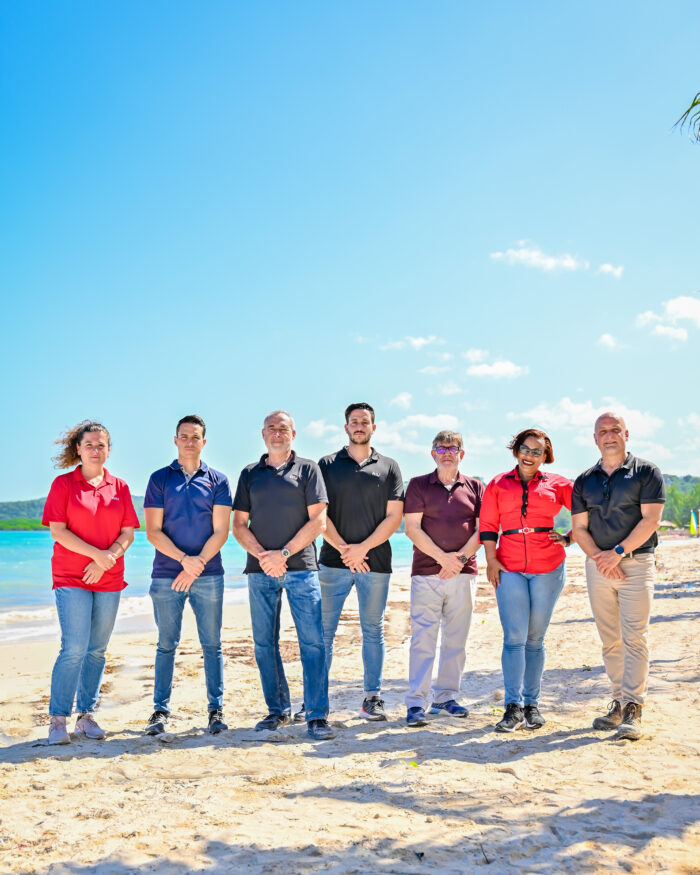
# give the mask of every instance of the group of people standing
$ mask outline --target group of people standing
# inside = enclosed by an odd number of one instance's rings
[[[316,462],[298,456],[292,448],[296,433],[292,416],[281,409],[268,414],[261,429],[266,453],[242,470],[233,496],[227,476],[203,463],[207,427],[199,415],[184,416],[175,427],[176,460],[150,476],[144,502],[147,537],[156,549],[150,590],[157,629],[153,710],[144,731],[151,736],[167,731],[174,667],[185,603],[191,604],[203,653],[208,705],[208,731],[225,731],[221,635],[224,575],[220,551],[227,538],[233,508],[233,535],[245,550],[254,649],[267,713],[254,728],[273,731],[293,720],[304,721],[313,740],[330,739],[328,682],[335,634],[347,596],[355,586],[361,623],[364,694],[359,713],[370,722],[387,720],[382,691],[385,612],[392,569],[390,538],[405,518],[405,530],[414,545],[411,585],[411,633],[406,723],[413,728],[427,724],[426,712],[464,719],[469,710],[459,702],[467,639],[476,597],[476,552],[484,544],[488,579],[495,589],[503,635],[504,715],[494,727],[500,732],[540,728],[546,722],[538,707],[545,657],[544,636],[565,581],[565,548],[575,539],[586,555],[586,574],[591,605],[603,646],[603,658],[612,689],[607,712],[593,720],[594,729],[615,729],[617,738],[639,739],[648,675],[647,633],[654,587],[654,551],[665,495],[662,475],[656,466],[627,452],[628,431],[622,417],[610,411],[597,418],[593,436],[602,458],[574,481],[540,469],[555,460],[550,437],[538,428],[523,429],[509,444],[516,466],[485,484],[458,470],[466,452],[460,433],[440,430],[432,442],[433,472],[411,479],[405,493],[398,463],[374,450],[375,414],[371,405],[358,401],[344,411],[348,445]],[[51,564],[62,642],[51,680],[49,743],[69,743],[67,719],[77,706],[76,733],[92,738],[106,737],[95,717],[108,643],[125,583],[123,557],[139,524],[127,485],[106,469],[111,437],[101,422],[85,421],[61,437],[57,466],[74,469],[54,479],[42,516],[56,543]],[[279,645],[281,605],[284,591],[297,630],[305,700],[294,712]],[[554,530],[554,519],[563,506],[572,511],[572,531],[563,536]],[[432,679],[439,636],[440,652],[437,676]],[[319,558],[315,542],[324,537]]]

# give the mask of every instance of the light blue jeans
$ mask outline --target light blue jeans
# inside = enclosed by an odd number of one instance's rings
[[[391,574],[374,572],[356,573],[347,568],[339,569],[320,565],[319,572],[322,600],[323,631],[327,665],[329,672],[332,661],[334,638],[345,601],[353,585],[356,587],[362,636],[362,656],[364,672],[364,692],[369,695],[376,695],[381,691],[383,666],[385,653],[384,634],[384,617]]]
[[[122,592],[97,592],[76,587],[62,586],[54,590],[61,633],[61,648],[52,671],[49,713],[53,716],[70,716],[77,691],[77,712],[82,713],[92,711],[96,708],[105,665],[105,653],[114,625]]]
[[[291,713],[290,696],[279,646],[280,617],[283,591],[286,591],[290,609],[296,628],[302,666],[306,720],[325,719],[329,713],[328,682],[321,616],[321,597],[317,570],[289,571],[279,578],[260,573],[247,574],[255,656],[259,671],[265,700],[269,713],[279,715]]]
[[[545,662],[544,638],[556,603],[565,583],[565,563],[563,562],[550,573],[530,574],[515,572],[501,572],[496,595],[500,618],[504,634],[502,661],[505,690],[505,704],[514,703],[521,705],[538,705],[541,681]]]
[[[153,578],[149,592],[153,602],[155,619],[158,629],[158,640],[155,664],[154,709],[170,713],[169,703],[172,690],[175,653],[180,640],[182,620],[185,603],[189,601],[195,616],[198,634],[202,649],[209,711],[223,707],[223,659],[221,645],[221,635],[224,582],[223,574],[198,577],[187,592],[172,590],[173,578]]]

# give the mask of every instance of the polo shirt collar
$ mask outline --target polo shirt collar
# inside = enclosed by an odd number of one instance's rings
[[[357,463],[355,459],[349,454],[348,447],[344,447],[338,452],[337,456],[344,459],[348,459],[357,464],[364,465],[370,462],[378,461],[379,456],[375,448],[371,447],[371,453],[369,457],[361,463]]]
[[[208,472],[208,467],[205,462],[200,460],[200,465],[198,469],[194,472],[193,476],[200,471],[204,473]],[[176,458],[170,465],[169,467],[174,470],[179,471],[183,470],[182,466]]]
[[[97,488],[101,487],[104,484],[108,484],[112,485],[116,482],[116,478],[104,467],[104,478],[98,486]],[[81,481],[87,482],[82,472],[82,465],[80,464],[73,470],[73,479],[76,481]]]
[[[275,466],[268,464],[268,458],[270,454],[266,453],[261,456],[259,463],[259,467],[263,469],[268,467],[272,468],[276,470]],[[290,465],[295,463],[296,459],[296,452],[293,450],[291,450],[291,455],[285,465]]]
[[[518,472],[517,464],[511,471],[506,474],[506,479],[514,479],[518,481],[522,482]],[[548,479],[548,475],[542,471],[538,470],[532,479],[539,481]]]
[[[429,484],[433,485],[434,484],[439,483],[442,487],[444,484],[439,480],[437,467],[429,476]],[[466,478],[464,474],[460,471],[459,471],[454,485],[460,484],[462,485],[466,484]]]
[[[622,468],[629,470],[633,467],[634,455],[628,452],[626,457],[623,463],[615,470],[619,470]],[[596,464],[595,468],[601,471],[605,476],[609,476],[602,468],[602,456]]]

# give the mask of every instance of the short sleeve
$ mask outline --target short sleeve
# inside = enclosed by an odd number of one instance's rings
[[[418,483],[416,478],[412,478],[407,487],[405,496],[404,511],[405,514],[414,513],[422,513],[425,509],[425,501],[423,492]]]
[[[250,513],[251,509],[248,469],[243,469],[239,477],[236,492],[233,501],[233,510]]]
[[[387,500],[392,501],[397,500],[404,501],[404,491],[402,475],[398,465],[394,460],[389,469],[387,481]]]
[[[498,487],[494,479],[488,485],[485,490],[482,497],[479,518],[479,533],[481,542],[489,541],[497,541],[500,528],[500,514],[498,502]]]
[[[484,484],[480,480],[475,480],[475,516],[480,517],[484,494],[485,488]]]
[[[69,485],[64,475],[61,475],[54,480],[52,484],[47,498],[45,504],[42,517],[42,525],[47,526],[52,522],[56,522],[67,523],[67,509],[69,494]]]
[[[163,483],[159,482],[159,478],[155,475],[159,472],[155,472],[149,479],[144,500],[144,508],[164,508],[164,494]]]
[[[665,484],[660,469],[654,465],[650,465],[646,476],[642,482],[640,492],[640,504],[661,503],[665,503]]]
[[[214,505],[225,506],[230,508],[233,502],[229,480],[224,474],[216,485],[213,502]]]
[[[122,505],[122,527],[127,527],[140,528],[140,523],[134,507],[130,491],[127,485],[122,482],[119,489],[120,498]]]
[[[583,494],[584,475],[582,474],[577,477],[573,485],[570,510],[571,510],[572,515],[588,512],[588,507]]]
[[[307,506],[323,502],[328,503],[328,498],[325,483],[319,466],[315,463],[311,462],[308,468],[308,474],[305,484],[305,500]]]
[[[572,505],[572,500],[573,482],[564,477],[559,485],[559,497],[562,505],[571,511]]]

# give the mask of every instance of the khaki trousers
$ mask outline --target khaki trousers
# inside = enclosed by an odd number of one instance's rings
[[[593,614],[602,643],[602,655],[606,671],[612,685],[612,698],[624,703],[629,702],[644,704],[647,688],[649,665],[647,637],[654,586],[655,562],[653,552],[622,559],[619,566],[626,576],[626,580],[610,580],[599,573],[592,558],[586,558],[586,575],[589,598]]]

